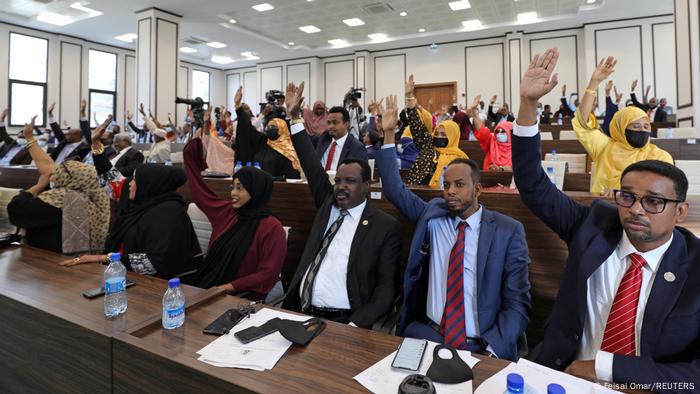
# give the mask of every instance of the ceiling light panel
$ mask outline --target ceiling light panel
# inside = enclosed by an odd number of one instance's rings
[[[129,43],[134,43],[132,42],[138,38],[137,34],[133,33],[128,33],[119,36],[113,37],[117,40]]]
[[[193,48],[187,47],[183,47],[179,48],[179,50],[180,52],[188,54],[195,53],[197,52],[197,50]]]
[[[259,12],[263,12],[271,10],[275,8],[271,5],[267,3],[264,3],[260,4],[252,6],[252,8]]]
[[[73,19],[67,16],[51,12],[43,12],[36,17],[37,20],[42,22],[51,24],[59,26],[64,26],[73,23],[74,21]]]
[[[223,48],[225,48],[227,45],[223,43],[214,41],[215,42],[208,42],[206,45],[210,47],[218,49]]]
[[[340,39],[331,39],[333,40],[328,40],[328,44],[329,43],[335,48],[342,48],[347,47],[350,45],[349,44],[346,40]]]
[[[465,30],[468,31],[472,31],[476,30],[483,29],[483,26],[480,20],[476,19],[473,20],[463,21],[462,24]]]
[[[212,56],[211,59],[212,62],[218,64],[229,64],[234,62],[234,59],[230,58],[232,57],[224,56]]]
[[[457,11],[471,8],[471,5],[468,0],[460,0],[458,1],[453,1],[448,3],[449,7],[454,11]]]
[[[311,34],[320,32],[321,30],[315,26],[311,25],[308,25],[304,26],[298,27],[300,28],[298,29],[306,33]]]
[[[360,26],[365,24],[365,22],[358,18],[352,18],[348,19],[344,19],[343,22],[344,23],[349,26],[352,27]]]

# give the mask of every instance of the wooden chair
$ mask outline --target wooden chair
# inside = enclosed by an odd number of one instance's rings
[[[567,168],[568,172],[573,173],[586,173],[586,166],[587,154],[577,154],[557,153],[556,157],[556,161],[563,161],[567,163]],[[545,161],[552,161],[552,154],[548,152],[545,156]]]

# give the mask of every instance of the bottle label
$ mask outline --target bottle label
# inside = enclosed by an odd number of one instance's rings
[[[107,281],[105,283],[105,292],[106,294],[117,293],[125,290],[125,279],[119,279],[121,280],[111,281],[113,282]]]
[[[185,313],[185,306],[183,305],[177,308],[173,309],[171,309],[166,311],[167,317],[169,319],[174,319],[178,318]]]

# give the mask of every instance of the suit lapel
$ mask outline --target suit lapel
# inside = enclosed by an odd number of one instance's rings
[[[365,238],[370,230],[375,212],[373,206],[372,208],[367,201],[367,203],[363,211],[352,242],[348,262],[348,275],[349,275],[356,259],[358,252],[363,244]]]
[[[640,342],[640,355],[645,356],[652,356],[654,348],[660,335],[663,324],[683,289],[687,276],[688,261],[686,241],[678,230],[674,230],[674,238],[669,248],[662,259],[655,277],[647,302],[644,314]]]
[[[327,134],[324,134],[320,139],[318,143],[318,149],[316,150],[317,156],[319,160],[322,160],[325,152],[330,144],[331,139],[333,138],[326,138]]]
[[[493,238],[496,227],[494,222],[495,220],[493,213],[482,206],[483,209],[479,235],[477,253],[477,284],[482,284],[483,276],[484,275],[486,262]]]

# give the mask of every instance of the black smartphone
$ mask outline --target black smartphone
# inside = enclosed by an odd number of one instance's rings
[[[99,287],[82,292],[83,296],[89,299],[93,299],[101,296],[104,295],[105,291],[104,292],[104,287]],[[125,287],[127,288],[132,286],[136,284],[136,283],[128,279],[126,279]]]
[[[397,351],[391,366],[395,368],[403,369],[413,371],[418,371],[424,355],[427,345],[427,341],[422,339],[404,338]]]
[[[244,318],[247,314],[245,310],[235,309],[230,309],[221,315],[209,325],[203,329],[203,333],[215,335],[223,335],[228,334],[230,330]]]
[[[240,340],[244,344],[246,344],[268,335],[277,331],[278,329],[277,322],[281,319],[277,318],[274,318],[259,326],[254,327],[250,327],[241,331],[234,333],[235,337]]]

